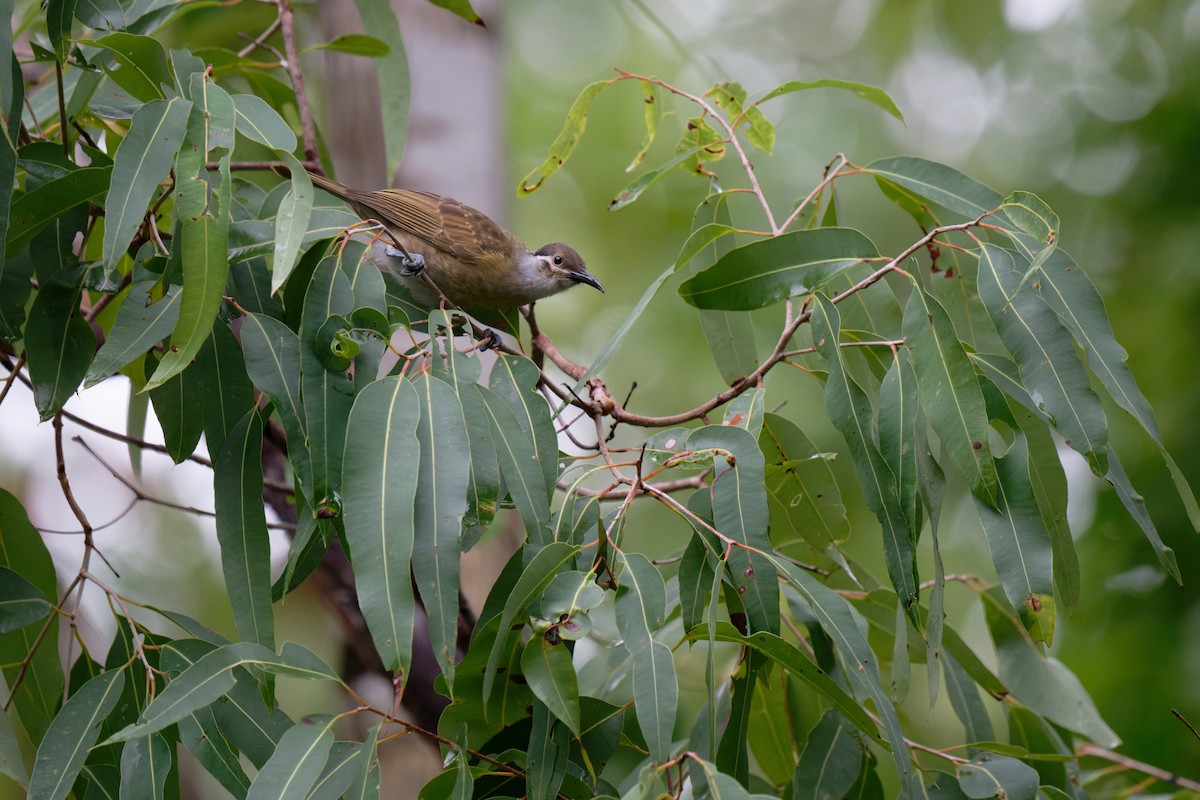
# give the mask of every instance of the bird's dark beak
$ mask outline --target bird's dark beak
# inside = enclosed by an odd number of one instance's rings
[[[589,272],[586,269],[582,269],[577,272],[572,272],[571,277],[576,283],[580,283],[588,285],[598,290],[602,293],[605,293],[605,290],[601,283]]]

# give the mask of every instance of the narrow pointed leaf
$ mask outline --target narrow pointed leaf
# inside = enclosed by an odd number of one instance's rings
[[[825,88],[839,89],[851,92],[860,98],[875,105],[902,122],[904,116],[886,91],[873,85],[837,79],[826,78],[808,82],[796,81],[789,81],[775,88],[754,102],[751,108],[783,95],[805,90]]]
[[[38,750],[29,784],[29,796],[54,800],[61,800],[69,794],[91,747],[95,744],[100,734],[100,726],[115,706],[124,687],[124,670],[110,670],[91,679],[73,694],[54,717]]]
[[[907,350],[901,349],[895,355],[894,360],[884,377],[880,388],[878,436],[881,456],[895,475],[898,499],[909,527],[909,537],[915,547],[920,528],[920,514],[918,502],[917,453],[915,445],[918,404],[917,380]]]
[[[313,511],[319,513],[326,509],[336,516],[339,512],[343,452],[345,448],[347,419],[354,401],[353,383],[344,371],[331,371],[324,357],[332,343],[323,334],[327,320],[333,315],[347,315],[353,308],[352,290],[346,276],[339,268],[335,257],[330,256],[321,261],[314,272],[305,295],[300,330],[300,392],[303,403],[306,446],[310,453],[313,472]]]
[[[180,317],[172,336],[172,344],[147,384],[151,389],[186,368],[209,336],[223,297],[228,273],[228,242],[232,188],[228,151],[220,160],[220,189],[214,192],[209,184],[207,166],[209,150],[232,147],[234,117],[233,102],[225,91],[200,75],[192,75],[192,106],[184,141],[175,162],[177,215],[182,222],[180,237],[172,246],[180,248],[183,278]]]
[[[642,734],[650,747],[651,755],[657,762],[668,757],[677,708],[678,683],[671,651],[666,645],[653,640],[653,634],[662,624],[665,613],[666,597],[662,576],[650,561],[640,554],[626,553],[623,558],[625,569],[621,575],[617,595],[617,624],[625,646],[632,659],[635,711]]]
[[[248,411],[254,408],[255,401],[252,384],[246,369],[243,351],[229,327],[223,324],[215,324],[211,335],[197,355],[195,365],[189,370],[210,399],[202,404],[205,439],[210,455],[215,459],[228,435]]]
[[[275,150],[290,154],[296,147],[297,142],[295,134],[277,111],[261,98],[252,94],[234,94],[232,98],[235,108],[235,126],[237,131],[252,140]]]
[[[418,482],[413,511],[416,534],[412,560],[413,572],[426,612],[434,659],[452,691],[458,633],[460,555],[459,537],[466,508],[470,466],[470,448],[462,407],[453,386],[424,375],[413,383],[417,390],[421,417],[416,431],[420,446]]]
[[[137,800],[144,798],[159,800],[165,797],[166,780],[173,765],[174,748],[161,733],[130,741],[121,750],[121,780],[120,795],[122,799]]]
[[[36,644],[41,627],[30,626],[0,635],[0,661],[7,686],[14,686],[21,665],[28,657],[29,667],[21,683],[6,699],[19,715],[25,732],[32,744],[38,745],[55,717],[63,695],[64,678],[57,648],[45,645],[47,641],[56,643],[59,623],[52,618],[40,646]],[[0,488],[0,565],[22,575],[46,597],[57,597],[58,589],[54,565],[40,533],[33,527],[20,501],[5,489]]]
[[[1085,736],[1103,747],[1115,747],[1121,741],[1102,719],[1094,703],[1075,675],[1063,663],[1045,655],[1029,636],[1021,622],[1008,611],[994,588],[982,595],[986,620],[996,649],[1000,676],[1015,699],[1056,724]]]
[[[546,707],[578,737],[580,733],[580,715],[578,683],[570,652],[565,642],[561,640],[549,641],[545,635],[535,635],[524,647],[521,658],[522,673],[531,690]]]
[[[328,754],[320,775],[313,785],[306,800],[336,800],[343,797],[353,781],[361,762],[366,755],[362,744],[352,741],[335,741]]]
[[[382,40],[389,48],[388,55],[372,58],[372,64],[378,77],[381,104],[380,108],[386,164],[386,175],[394,176],[400,165],[408,136],[411,94],[411,84],[408,60],[398,20],[388,0],[354,0],[365,31]],[[305,154],[312,159],[316,154]]]
[[[7,230],[5,251],[6,259],[15,255],[44,227],[81,203],[94,200],[108,191],[112,170],[112,166],[93,166],[72,170],[15,198],[11,205]]]
[[[203,404],[201,394],[202,388],[198,385],[195,372],[190,370],[174,376],[161,385],[149,391],[149,396],[162,431],[167,452],[175,463],[181,463],[195,451],[203,431]],[[154,364],[154,355],[147,357],[147,365]]]
[[[1006,595],[1036,640],[1049,643],[1053,637],[1054,623],[1053,581],[1051,568],[1052,550],[1049,537],[1034,495],[1029,475],[1027,446],[1023,437],[1018,437],[1004,458],[996,460],[1000,482],[994,507],[976,498],[976,507],[982,521],[991,554]]]
[[[568,112],[562,129],[548,150],[546,158],[540,166],[530,171],[523,179],[518,189],[518,194],[527,194],[533,192],[561,167],[571,155],[582,137],[586,125],[588,110],[591,103],[599,93],[616,81],[607,80],[594,82],[583,89],[577,97]]]
[[[849,525],[840,492],[826,458],[797,425],[782,416],[766,413],[759,443],[765,458],[765,479],[772,519],[772,542],[776,550],[797,557],[801,540],[819,552],[846,539],[849,534]]]
[[[143,101],[149,101],[165,98],[164,86],[172,83],[166,50],[160,42],[148,36],[138,35],[122,31],[118,31],[93,40],[91,44],[105,49],[111,54],[117,65],[116,69],[106,69],[110,78],[136,98]]]
[[[1086,371],[1076,355],[1071,337],[1056,315],[1031,286],[1019,289],[1023,274],[1010,252],[985,242],[981,248],[978,282],[979,295],[995,325],[1002,341],[1015,358],[1025,387],[1038,406],[1071,447],[1082,454],[1097,475],[1106,472],[1107,425],[1099,398],[1092,392]]]
[[[484,674],[482,693],[484,704],[490,698],[500,660],[508,645],[513,625],[517,618],[545,588],[559,571],[573,561],[580,548],[559,542],[551,542],[537,552],[525,567],[507,597],[500,615],[499,633],[490,649]]]
[[[751,310],[764,307],[794,295],[816,291],[844,271],[869,259],[878,257],[878,251],[870,240],[857,230],[846,228],[823,228],[794,232],[745,245],[726,254],[713,265],[685,281],[679,288],[680,296],[690,304],[704,309]]]
[[[51,603],[40,590],[21,575],[6,567],[0,567],[0,634],[6,634],[24,627],[45,617],[51,609]]]
[[[810,575],[786,561],[773,557],[776,566],[793,587],[805,598],[822,628],[829,635],[845,666],[845,672],[861,701],[870,698],[874,704],[876,713],[881,717],[884,731],[897,769],[903,796],[908,795],[902,788],[908,786],[914,773],[908,750],[895,708],[884,690],[874,653],[860,629],[853,612],[846,600]]]
[[[982,393],[972,366],[956,333],[950,317],[938,302],[919,287],[915,287],[905,309],[903,328],[910,347],[918,382],[918,393],[921,406],[938,436],[975,495],[989,504],[995,504],[997,479],[988,444],[988,420]]]
[[[1156,527],[1145,506],[1145,497],[1136,491],[1123,467],[1110,446],[1108,453],[1109,472],[1104,477],[1117,491],[1118,496],[1128,512],[1141,529],[1153,548],[1161,566],[1172,576],[1179,585],[1183,584],[1181,572],[1173,549],[1166,545],[1157,531]]]
[[[1023,232],[1044,246],[1050,246],[1056,242],[1061,223],[1057,214],[1040,198],[1030,192],[1016,191],[1005,198],[1002,205],[1008,219]]]
[[[217,537],[221,550],[222,568],[238,631],[242,639],[274,650],[274,633],[270,573],[270,546],[263,502],[263,477],[262,454],[263,424],[258,412],[252,409],[236,423],[215,459],[214,474]]]
[[[99,383],[140,356],[171,333],[178,321],[180,294],[179,286],[171,286],[157,302],[151,303],[149,292],[155,284],[149,280],[133,285],[122,303],[115,320],[88,371],[82,388],[88,388]]]
[[[1089,366],[1117,404],[1137,420],[1158,445],[1193,527],[1200,532],[1200,508],[1188,480],[1165,447],[1154,412],[1125,362],[1129,355],[1116,340],[1100,294],[1086,273],[1065,252],[1057,251],[1043,263],[1038,289],[1045,300],[1070,330],[1085,353]]]
[[[566,772],[570,751],[570,729],[553,714],[545,703],[535,703],[533,709],[526,768],[526,784],[528,800],[552,800],[557,796]],[[461,755],[458,762],[464,766],[466,761]]]
[[[910,525],[900,501],[895,475],[879,451],[871,403],[865,392],[845,370],[839,345],[840,319],[836,306],[819,294],[814,305],[812,319],[814,340],[829,364],[829,374],[825,388],[825,403],[831,419],[849,446],[861,482],[868,507],[873,511],[883,526],[883,541],[889,575],[902,603],[908,608],[917,602],[918,589],[914,545],[909,533]]]
[[[42,286],[31,308],[25,334],[30,377],[33,384],[34,400],[42,421],[48,420],[71,398],[83,380],[95,350],[95,335],[79,311],[82,269],[60,271]]]
[[[849,730],[844,727],[837,712],[830,710],[824,714],[810,733],[791,779],[791,796],[795,800],[822,800],[844,797],[858,778],[863,751]]]
[[[416,432],[420,411],[419,398],[410,380],[390,376],[368,386],[358,396],[350,415],[346,438],[355,444],[345,449],[344,474],[348,476],[343,499],[346,535],[354,568],[359,602],[375,645],[387,669],[406,677],[411,659],[414,603],[410,573],[414,533],[413,503],[418,479],[419,445]]]
[[[535,544],[543,544],[549,540],[550,511],[543,467],[539,462],[532,442],[522,430],[509,405],[498,395],[482,387],[477,387],[489,420],[501,474],[525,526],[528,540]]]
[[[246,800],[272,800],[276,798],[305,798],[320,776],[334,742],[333,724],[335,718],[325,715],[317,715],[302,720],[286,733],[280,741],[275,751],[255,777],[246,796]]]
[[[769,518],[764,473],[764,457],[753,435],[745,429],[722,425],[699,428],[688,438],[688,447],[693,450],[713,449],[714,474],[711,491],[715,527],[721,533],[742,546],[731,548],[728,563],[731,580],[745,607],[751,630],[778,633],[780,627],[778,581],[767,555],[772,552],[767,533]]]
[[[996,796],[1004,797],[1008,800],[1033,800],[1038,794],[1039,775],[1033,768],[1014,758],[986,753],[980,753],[968,763],[958,767],[957,774],[960,788],[971,800],[982,800]]]
[[[899,156],[876,160],[865,166],[864,171],[874,176],[901,186],[927,201],[947,209],[966,219],[973,219],[998,208],[1003,201],[1003,197],[996,191],[952,168],[936,162],[909,156]]]
[[[307,679],[322,679],[337,680],[337,675],[308,651],[292,643],[286,643],[278,656],[260,645],[248,641],[222,646],[202,657],[176,677],[146,708],[137,724],[124,728],[108,738],[107,743],[125,741],[162,730],[200,709],[208,706],[234,688],[238,667],[251,666],[264,669],[271,673]]]
[[[300,248],[309,227],[315,193],[310,176],[297,159],[289,153],[282,153],[283,160],[289,167],[291,187],[281,202],[275,217],[275,236],[273,266],[270,291],[273,296],[282,286],[294,268]]]
[[[160,183],[169,173],[183,139],[192,104],[181,97],[173,97],[169,100],[154,100],[141,107],[134,115],[128,133],[118,146],[114,159],[111,184],[105,203],[105,220],[103,250],[103,262],[112,267],[124,254],[143,219]]]
[[[289,459],[304,491],[311,496],[313,483],[311,463],[306,439],[304,410],[300,395],[300,341],[298,335],[277,319],[264,315],[248,314],[241,331],[247,371],[254,384],[270,398],[279,416],[287,439]]]
[[[529,359],[501,354],[497,359],[488,382],[488,387],[508,403],[520,427],[532,441],[535,449],[535,456],[542,469],[548,497],[559,475],[559,460],[558,439],[548,405],[537,387],[541,378],[540,370]]]

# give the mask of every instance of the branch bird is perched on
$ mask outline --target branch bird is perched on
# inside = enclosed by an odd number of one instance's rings
[[[574,249],[560,242],[548,243],[536,251],[529,250],[520,239],[481,212],[455,200],[427,192],[399,189],[360,191],[310,172],[314,185],[342,199],[361,217],[379,222],[393,242],[377,241],[372,248],[372,262],[400,278],[418,300],[434,307],[439,303],[438,290],[452,303],[464,309],[510,310],[583,283],[604,292],[601,283],[586,269],[583,260]]]

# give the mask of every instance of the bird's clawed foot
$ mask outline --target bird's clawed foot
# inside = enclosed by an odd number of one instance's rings
[[[401,269],[400,274],[406,277],[413,277],[421,274],[425,268],[426,264],[424,256],[418,253],[411,254],[404,250],[387,244],[385,251],[386,255],[393,258],[400,258]]]

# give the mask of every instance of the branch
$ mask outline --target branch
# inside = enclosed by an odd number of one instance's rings
[[[299,53],[296,46],[295,23],[292,0],[277,0],[279,11],[279,19],[286,58],[284,66],[290,77],[296,97],[304,147],[305,160],[309,163],[317,163],[318,159],[317,141],[311,111],[304,86],[304,81],[299,62]]]
[[[1174,786],[1196,792],[1200,792],[1200,782],[1183,777],[1143,762],[1119,754],[1114,751],[1089,742],[1083,742],[1076,749],[1076,756],[1080,758],[1087,757],[1099,758],[1128,769],[1133,770]]]

